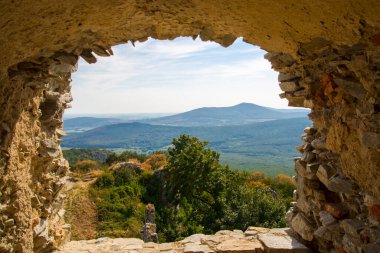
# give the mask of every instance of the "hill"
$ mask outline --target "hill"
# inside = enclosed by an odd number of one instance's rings
[[[70,134],[64,138],[62,146],[66,147],[85,148],[133,149],[144,152],[150,152],[159,149],[165,149],[171,142],[173,137],[177,137],[181,134],[185,133],[208,141],[210,147],[221,153],[221,161],[237,168],[249,170],[255,169],[284,167],[290,169],[292,165],[291,157],[297,155],[294,147],[300,144],[299,135],[306,126],[310,125],[310,121],[306,118],[291,118],[243,125],[210,127],[184,127],[172,126],[152,125],[140,123],[124,123],[104,126],[81,133]]]
[[[255,104],[247,103],[243,103],[229,107],[205,107],[174,115],[152,119],[140,120],[139,122],[157,125],[182,126],[215,126],[238,125],[248,124],[258,122],[262,122],[271,120],[301,117],[305,117],[309,113],[308,110],[296,109],[297,110],[276,109],[267,107],[263,107]]]
[[[91,129],[98,127],[112,124],[121,123],[122,121],[121,119],[115,118],[107,118],[87,117],[78,117],[74,118],[66,119],[64,121],[64,130],[67,132],[74,132],[83,131]]]

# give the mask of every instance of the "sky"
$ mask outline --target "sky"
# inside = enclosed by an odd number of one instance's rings
[[[231,47],[225,48],[214,42],[204,42],[185,37],[181,37],[171,41],[162,41],[151,39],[143,43],[135,43],[135,47],[130,43],[119,45],[112,48],[114,55],[110,57],[97,57],[98,61],[96,64],[88,64],[82,58],[79,62],[79,68],[72,76],[72,91],[73,97],[72,108],[67,110],[65,114],[108,114],[139,113],[174,113],[187,111],[202,107],[215,107],[230,106],[245,102],[276,108],[287,108],[287,101],[279,98],[280,91],[277,79],[277,73],[271,69],[270,63],[262,57],[266,52],[239,39]]]

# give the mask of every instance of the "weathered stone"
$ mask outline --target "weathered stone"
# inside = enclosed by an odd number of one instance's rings
[[[364,132],[360,134],[361,138],[361,142],[366,146],[370,148],[380,148],[380,134],[372,132]]]
[[[300,175],[302,177],[306,177],[306,162],[299,160],[298,159],[295,163],[295,169],[298,175]]]
[[[92,51],[88,49],[84,49],[82,52],[82,54],[80,55],[86,62],[90,64],[94,63],[98,62],[97,61],[96,57],[92,54]]]
[[[277,235],[269,233],[267,234],[261,234],[257,237],[262,243],[264,246],[265,252],[272,253],[292,252],[297,253],[307,253],[312,252],[312,251],[292,237],[288,235]]]
[[[311,143],[312,146],[316,149],[324,149],[326,148],[326,144],[324,140],[320,139],[314,139]]]
[[[288,104],[289,106],[298,107],[303,107],[304,103],[304,98],[302,95],[301,97],[295,96],[289,95],[291,96],[286,96],[286,97],[288,100]]]
[[[261,243],[257,240],[253,240],[249,241],[241,239],[230,239],[232,240],[228,240],[224,241],[217,246],[216,249],[217,252],[228,253],[248,253],[263,252],[263,247]]]
[[[207,235],[201,234],[194,234],[190,236],[185,238],[186,239],[181,240],[181,242],[185,244],[188,243],[196,243],[200,244],[201,240],[207,237],[205,236]]]
[[[40,220],[39,218],[39,222],[33,229],[34,235],[39,235],[48,229],[48,220],[45,218],[41,218]]]
[[[11,227],[15,224],[14,219],[8,219],[4,221],[4,226],[7,227]]]
[[[336,170],[330,166],[329,166],[325,164],[321,164],[318,169],[318,170],[316,174],[319,180],[327,187],[327,186],[329,183],[329,179],[336,174]]]
[[[278,76],[278,81],[281,82],[291,81],[297,79],[298,79],[300,78],[295,75],[290,73],[282,73],[280,72]]]
[[[380,205],[371,205],[373,206],[369,206],[369,210],[370,210],[372,216],[378,221],[380,221]]]
[[[282,91],[289,92],[295,91],[300,88],[299,87],[296,82],[282,82],[279,84]]]
[[[302,154],[301,161],[308,162],[312,162],[314,159],[315,161],[316,155],[312,152],[305,152]]]
[[[304,129],[304,133],[308,134],[312,134],[311,135],[316,133],[317,131],[315,128],[311,127],[307,127]]]
[[[347,193],[350,194],[354,192],[355,188],[355,187],[354,183],[347,179],[343,179],[338,177],[333,177],[329,179],[327,184],[326,186],[330,191],[337,192]]]
[[[380,252],[380,244],[376,243],[368,243],[370,244],[366,244],[362,245],[362,249],[363,253],[376,253]]]
[[[320,163],[316,162],[312,163],[307,164],[306,169],[306,175],[305,173],[307,179],[313,180],[317,178],[316,175],[317,171],[319,167]]]
[[[315,236],[323,239],[327,241],[333,241],[337,239],[335,238],[339,238],[341,237],[339,224],[335,223],[334,223],[327,226],[322,226],[317,229],[314,233]]]
[[[308,241],[314,240],[313,239],[314,227],[304,218],[302,214],[298,213],[293,219],[291,225],[294,231],[295,231],[304,239]]]
[[[334,217],[338,219],[342,218],[343,217],[348,214],[348,210],[346,206],[344,204],[340,203],[326,203],[324,206],[324,210],[331,214]]]
[[[359,236],[361,230],[364,229],[365,225],[363,222],[357,219],[344,219],[346,220],[342,220],[340,223],[341,228],[348,234],[351,236],[355,237],[360,238],[360,234]]]
[[[210,249],[207,245],[202,245],[191,243],[187,244],[186,244],[184,248],[184,253],[213,253],[214,251]]]
[[[361,99],[365,99],[366,93],[365,89],[362,86],[357,80],[350,78],[343,78],[336,76],[334,76],[334,79],[333,79],[335,83],[346,91],[351,95],[356,98]]]
[[[173,243],[161,243],[163,244],[159,244],[159,250],[162,251],[166,251],[173,250],[174,248],[174,247]]]
[[[325,211],[321,211],[320,213],[319,211],[320,220],[323,226],[327,226],[332,224],[332,223],[336,222],[336,219],[329,213]]]
[[[342,239],[343,249],[347,252],[360,253],[360,250],[359,245],[362,243],[357,238],[353,238],[345,234]]]
[[[287,54],[279,53],[281,54],[275,53],[268,53],[264,55],[264,58],[268,60],[272,63],[272,67],[277,70],[281,69],[284,66],[288,67],[294,64],[295,62],[294,58],[291,55]]]

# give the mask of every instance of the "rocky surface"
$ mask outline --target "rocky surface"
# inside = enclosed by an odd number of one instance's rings
[[[302,156],[296,160],[297,190],[293,207],[287,215],[291,226],[305,242],[319,251],[372,252],[379,251],[380,194],[380,25],[380,6],[377,1],[368,0],[356,1],[331,0],[327,1],[272,1],[254,0],[234,1],[184,0],[169,1],[163,0],[63,1],[59,2],[44,0],[32,4],[26,0],[2,2],[0,20],[0,212],[0,252],[48,252],[65,241],[68,233],[63,217],[63,190],[68,165],[61,155],[60,140],[62,136],[62,116],[64,109],[70,107],[71,95],[70,91],[71,73],[76,70],[79,56],[89,63],[96,63],[96,55],[103,57],[113,55],[111,46],[127,42],[144,41],[149,37],[160,39],[171,39],[181,36],[200,37],[203,41],[212,40],[228,47],[238,37],[243,37],[246,42],[260,46],[269,52],[266,57],[279,73],[280,86],[284,92],[280,96],[289,100],[289,105],[310,108],[314,127],[306,129],[302,139],[305,144],[297,148]]]
[[[268,53],[265,57],[272,62],[272,66],[280,72],[279,76],[280,88],[285,92],[279,96],[287,98],[291,106],[308,107],[312,110],[309,116],[313,121],[313,127],[307,127],[301,137],[303,144],[296,148],[302,155],[295,162],[297,189],[294,195],[294,204],[286,216],[290,227],[305,241],[315,249],[326,253],[332,249],[348,252],[365,252],[373,249],[380,250],[378,235],[380,231],[378,211],[380,200],[380,169],[380,155],[379,136],[380,130],[380,78],[378,71],[370,71],[379,68],[380,52],[376,43],[359,43],[351,47],[335,45],[331,42],[323,39],[316,39],[309,43],[302,45],[298,53],[304,59],[300,64],[289,55]],[[371,233],[378,236],[366,236]]]
[[[61,249],[54,252],[71,253],[103,253],[130,252],[139,253],[137,252],[148,253],[211,253],[215,252],[226,253],[262,253],[266,252],[271,253],[311,253],[311,250],[292,237],[288,228],[282,229],[269,229],[254,227],[249,227],[245,232],[238,230],[230,231],[226,230],[220,231],[213,235],[196,234],[177,242],[159,244],[151,242],[145,244],[142,240],[133,238],[119,238],[115,239],[107,238],[102,238],[84,241],[73,241],[68,243]]]

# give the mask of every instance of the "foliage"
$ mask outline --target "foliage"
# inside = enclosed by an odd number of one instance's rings
[[[165,154],[163,153],[155,153],[148,157],[148,158],[142,165],[142,167],[146,170],[156,170],[165,168],[167,164],[167,158]]]
[[[118,162],[134,160],[142,166],[142,170],[135,166],[112,166],[97,179],[91,190],[92,197],[98,209],[98,217],[100,224],[98,229],[101,236],[138,236],[144,220],[144,206],[149,203],[154,203],[156,211],[156,221],[160,242],[179,240],[194,233],[213,233],[222,229],[240,229],[244,230],[249,226],[280,227],[285,226],[284,218],[285,212],[289,206],[295,186],[291,178],[282,173],[272,178],[261,172],[254,172],[250,173],[233,170],[220,164],[218,153],[207,147],[207,143],[196,138],[184,134],[173,140],[172,146],[168,150],[168,154],[157,153],[150,156],[137,154],[129,151],[119,156],[113,156],[108,162],[114,161]]]
[[[78,162],[80,161],[87,160],[92,160],[100,162],[104,162],[107,158],[109,155],[113,154],[113,152],[109,150],[99,149],[79,148],[73,148],[71,149],[64,149],[63,152],[64,157],[68,160],[68,161],[71,167],[72,166]]]
[[[98,168],[100,165],[100,163],[96,161],[90,160],[82,160],[84,161],[80,161],[75,164],[72,169],[75,171],[80,172],[89,172],[91,170]]]
[[[144,215],[144,204],[140,201],[142,190],[142,186],[138,183],[139,177],[137,173],[132,169],[124,166],[123,168],[109,172],[106,172],[97,179],[91,191],[92,197],[96,204],[98,211],[98,218],[100,225],[98,229],[101,236],[120,237],[140,237],[140,230],[143,223]]]
[[[95,129],[90,130],[79,134],[69,134],[64,137],[62,145],[68,147],[81,147],[114,148],[133,149],[148,153],[160,149],[166,149],[171,143],[172,138],[184,133],[204,139],[209,141],[209,146],[221,154],[221,162],[227,164],[231,167],[249,171],[256,170],[272,170],[269,175],[274,175],[280,173],[284,173],[284,168],[286,168],[286,174],[292,175],[294,173],[292,169],[293,162],[291,158],[298,155],[294,147],[300,144],[299,133],[301,133],[306,126],[310,125],[310,121],[306,118],[296,118],[290,119],[276,120],[244,125],[240,125],[204,127],[180,127],[161,125],[151,125],[139,123],[127,123],[110,125]]]
[[[140,162],[144,162],[148,157],[146,154],[142,154],[135,151],[127,150],[119,154],[113,154],[108,157],[105,162],[109,165],[110,165],[116,162],[120,162],[127,161],[130,159],[136,159]]]

